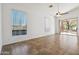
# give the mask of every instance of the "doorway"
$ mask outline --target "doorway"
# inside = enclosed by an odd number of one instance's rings
[[[76,36],[77,32],[77,26],[78,28],[77,18],[70,18],[72,19],[68,19],[60,20],[60,33],[63,34],[69,34],[74,35],[75,34]]]

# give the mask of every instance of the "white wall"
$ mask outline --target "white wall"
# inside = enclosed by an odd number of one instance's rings
[[[34,38],[43,36],[50,35],[55,33],[55,24],[54,17],[53,17],[55,9],[53,8],[49,8],[49,4],[43,4],[37,3],[39,4],[32,4],[28,3],[30,4],[3,4],[3,45],[4,45],[17,42],[26,40]],[[15,9],[23,11],[27,13],[28,14],[28,18],[27,31],[27,35],[23,36],[20,36],[12,37],[12,31],[11,20],[10,15],[11,17],[10,13],[11,15],[11,9]],[[45,22],[44,24],[45,20],[45,19],[49,19],[50,25],[50,31],[46,32],[45,29]]]
[[[79,6],[79,3],[60,3],[58,4],[59,6],[59,11],[62,13],[67,12],[73,9],[78,6]]]
[[[60,26],[59,23],[59,19],[55,16],[55,33],[60,33],[60,28],[59,30]]]
[[[1,16],[2,11],[1,4],[0,5],[0,52],[1,54],[2,44],[2,14]]]

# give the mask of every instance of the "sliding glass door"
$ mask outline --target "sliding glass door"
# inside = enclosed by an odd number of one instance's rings
[[[77,19],[67,19],[63,20],[60,20],[60,32],[71,33],[77,33]]]

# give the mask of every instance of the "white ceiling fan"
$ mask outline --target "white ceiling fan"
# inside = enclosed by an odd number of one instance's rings
[[[62,13],[58,11],[56,14],[57,15],[63,15],[68,14],[68,12]]]
[[[70,12],[61,13],[59,9],[59,4],[57,4],[57,6],[58,12],[57,10],[56,16],[61,16],[69,13]],[[49,8],[52,8],[53,7],[52,3],[50,6],[49,4]]]
[[[61,16],[67,14],[68,14],[68,12],[62,13],[59,11],[59,4],[57,4],[58,12],[57,10],[56,16]]]

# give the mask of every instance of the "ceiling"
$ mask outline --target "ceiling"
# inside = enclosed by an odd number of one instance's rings
[[[62,14],[63,13],[70,11],[79,6],[79,3],[59,3],[55,5],[59,5],[59,10]]]

